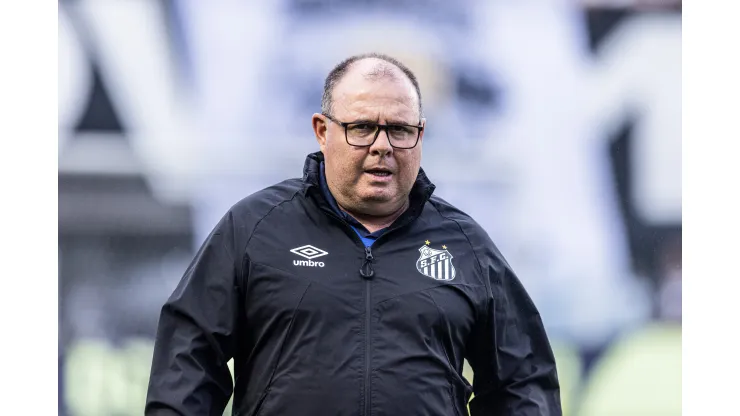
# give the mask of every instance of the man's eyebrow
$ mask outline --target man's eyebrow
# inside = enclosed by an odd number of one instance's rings
[[[410,122],[404,121],[406,120],[396,119],[388,119],[387,122],[389,124],[404,125],[417,126],[418,124],[419,123]]]
[[[404,120],[392,118],[393,119],[387,119],[386,123],[396,125],[404,125],[417,126],[419,123],[408,122]],[[363,117],[347,122],[353,124],[361,123],[382,124],[378,119],[362,118]]]
[[[379,124],[379,122],[377,119],[361,118],[363,117],[347,122],[350,123],[354,124],[359,123],[366,123]]]

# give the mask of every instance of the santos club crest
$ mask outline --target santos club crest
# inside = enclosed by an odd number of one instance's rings
[[[426,245],[419,248],[420,256],[416,263],[416,267],[419,272],[424,275],[432,278],[436,280],[449,281],[454,279],[456,273],[452,261],[453,256],[447,251],[445,246],[442,247],[446,250],[440,250],[434,249]]]

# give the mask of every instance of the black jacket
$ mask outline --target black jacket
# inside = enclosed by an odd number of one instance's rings
[[[227,362],[234,357],[234,414],[268,416],[393,415],[464,415],[472,391],[476,396],[470,404],[471,415],[561,415],[559,387],[553,354],[535,304],[484,230],[470,217],[432,194],[434,187],[421,170],[410,196],[411,207],[367,250],[349,224],[334,213],[319,189],[319,165],[324,156],[320,152],[307,156],[303,179],[288,180],[258,192],[240,201],[224,216],[199,251],[161,313],[148,392],[146,414],[221,415],[233,390]],[[475,374],[472,388],[462,376],[463,358],[467,358]]]

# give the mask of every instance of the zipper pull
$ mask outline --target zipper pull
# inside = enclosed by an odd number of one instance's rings
[[[369,280],[374,276],[374,271],[372,267],[373,256],[371,251],[371,247],[365,247],[365,260],[362,266],[359,271],[362,278]]]

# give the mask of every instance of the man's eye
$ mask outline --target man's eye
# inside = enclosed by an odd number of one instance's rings
[[[360,131],[365,131],[374,130],[375,127],[373,125],[367,124],[356,124],[349,127],[353,130]]]

